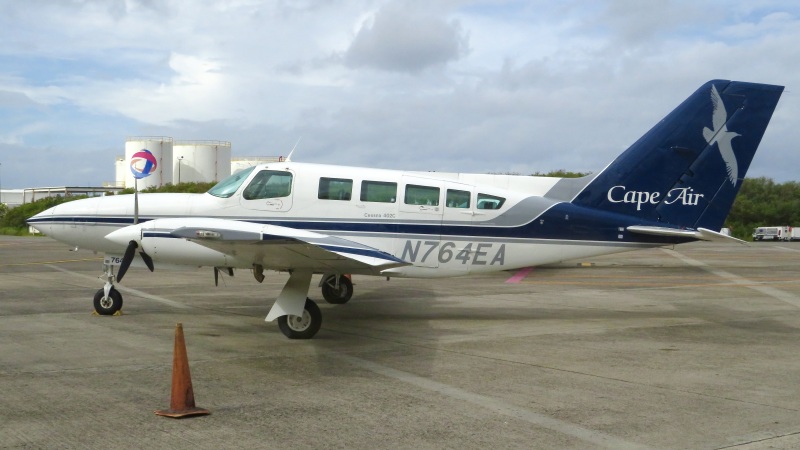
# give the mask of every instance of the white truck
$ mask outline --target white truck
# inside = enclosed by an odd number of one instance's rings
[[[786,226],[771,226],[767,227],[758,227],[754,229],[752,237],[754,241],[767,240],[779,240],[788,241],[794,239],[800,239],[800,228],[794,231],[794,227]]]

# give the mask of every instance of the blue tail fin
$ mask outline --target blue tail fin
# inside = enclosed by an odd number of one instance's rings
[[[728,214],[783,90],[782,86],[714,80],[705,84],[623,153],[598,175],[587,179],[583,188],[573,182],[574,204],[639,217],[645,220],[681,227],[719,230]],[[563,185],[561,195],[571,190],[569,185]]]

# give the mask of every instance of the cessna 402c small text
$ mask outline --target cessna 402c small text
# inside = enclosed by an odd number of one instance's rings
[[[123,299],[113,283],[120,282],[131,263],[157,269],[161,265],[213,266],[215,278],[220,270],[249,269],[260,282],[265,270],[289,272],[289,278],[265,320],[278,319],[280,329],[288,338],[312,338],[320,328],[322,312],[307,296],[313,274],[322,274],[322,294],[329,303],[347,303],[353,292],[352,282],[343,274],[375,275],[390,277],[447,277],[516,269],[564,260],[695,241],[733,239],[719,233],[781,95],[784,87],[713,79],[701,87],[610,164],[596,174],[574,179],[480,174],[411,172],[283,162],[264,164],[233,174],[204,194],[140,194],[138,221],[134,217],[134,203],[130,196],[96,197],[60,204],[29,219],[29,224],[61,242],[107,254],[104,261],[105,286],[95,294],[94,305],[99,314],[112,314],[120,309]]]

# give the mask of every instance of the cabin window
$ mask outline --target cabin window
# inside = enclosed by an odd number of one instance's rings
[[[292,174],[289,172],[280,171],[264,170],[257,174],[243,192],[243,198],[249,200],[265,199],[269,198],[286,197],[291,194]]]
[[[395,203],[396,201],[397,189],[397,183],[390,182],[368,181],[363,181],[361,186],[360,201],[372,202]]]
[[[470,208],[470,192],[468,191],[448,189],[447,192],[446,202],[446,206],[452,208]]]
[[[416,185],[408,184],[405,189],[405,204],[412,205],[420,205],[439,206],[439,196],[440,188],[435,187]]]
[[[229,198],[235,193],[248,177],[255,168],[255,165],[237,172],[233,174],[221,181],[209,190],[208,193],[215,196],[223,198]]]
[[[491,209],[496,210],[501,208],[505,201],[505,198],[484,194],[479,193],[477,197],[477,209]]]
[[[320,178],[318,193],[318,199],[333,200],[351,200],[353,181],[349,179],[327,178]]]

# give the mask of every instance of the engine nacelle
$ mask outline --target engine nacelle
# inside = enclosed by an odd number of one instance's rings
[[[137,242],[139,249],[151,257],[156,264],[161,263],[178,265],[224,267],[229,267],[229,258],[223,253],[200,245],[183,238],[174,236],[170,233],[181,225],[177,219],[159,219],[125,227],[108,234],[105,238],[121,246],[127,246],[130,241]]]
[[[155,263],[161,262],[170,264],[200,266],[225,267],[229,265],[228,259],[225,254],[184,239],[149,233],[145,229],[140,244],[141,249],[146,253],[151,256]]]

